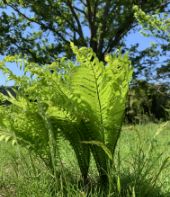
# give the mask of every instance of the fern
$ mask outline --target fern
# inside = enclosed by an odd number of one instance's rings
[[[10,80],[14,80],[17,87],[16,91],[16,97],[12,96],[9,91],[7,96],[0,94],[0,101],[7,100],[12,104],[9,106],[0,106],[0,140],[4,140],[9,141],[15,139],[15,143],[28,147],[41,157],[54,173],[57,160],[59,153],[57,147],[57,141],[62,139],[61,136],[68,140],[74,151],[84,180],[87,178],[90,161],[90,152],[93,154],[100,177],[103,181],[106,179],[108,171],[108,163],[113,157],[117,141],[119,137],[125,107],[126,97],[128,86],[132,73],[132,69],[127,55],[109,56],[106,57],[107,64],[100,62],[92,50],[88,48],[83,47],[79,49],[71,43],[72,49],[76,56],[77,62],[73,63],[63,58],[49,65],[40,66],[34,63],[29,63],[25,60],[22,60],[17,57],[9,57],[0,63],[0,69],[6,74],[8,74]],[[8,60],[17,62],[20,66],[24,68],[25,75],[20,77],[14,75],[5,65]],[[51,73],[51,69],[56,71]]]
[[[130,62],[127,55],[123,56],[122,57],[119,53],[118,57],[114,56],[106,56],[107,65],[106,66],[101,62],[97,58],[91,49],[83,48],[79,49],[73,45],[72,47],[75,54],[81,66],[74,68],[72,79],[72,83],[73,93],[79,95],[82,100],[89,105],[91,111],[88,112],[96,115],[92,117],[94,118],[89,117],[93,126],[89,126],[88,140],[93,140],[101,142],[108,146],[112,154],[114,154],[115,147],[120,134],[120,132],[125,106],[126,99],[126,95],[128,90],[128,85],[131,78],[132,73],[132,69],[130,66]],[[103,155],[101,149],[97,147],[92,149],[97,166],[99,166],[99,172],[102,168],[107,173],[107,165],[105,155]]]

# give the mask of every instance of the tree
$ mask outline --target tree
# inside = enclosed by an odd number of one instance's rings
[[[157,14],[153,15],[149,15],[142,11],[138,6],[134,6],[135,13],[135,17],[141,26],[142,28],[141,33],[147,37],[151,37],[156,38],[152,44],[152,50],[149,50],[151,54],[155,48],[162,49],[162,53],[166,54],[167,56],[165,59],[161,58],[160,52],[156,53],[158,54],[162,60],[161,64],[157,63],[154,75],[150,75],[153,73],[153,68],[149,67],[149,61],[148,64],[142,68],[145,72],[147,77],[149,74],[148,79],[152,77],[153,81],[139,81],[141,80],[136,81],[135,86],[131,86],[131,90],[129,93],[128,102],[126,110],[126,119],[130,122],[145,122],[150,120],[154,121],[161,120],[166,120],[170,118],[168,113],[170,106],[169,100],[170,96],[169,88],[170,82],[170,60],[168,55],[170,47],[170,19],[168,14],[163,14],[159,15]],[[154,62],[151,59],[147,59],[151,62],[151,66]]]
[[[148,15],[136,6],[134,6],[135,13],[135,17],[138,21],[141,26],[142,26],[142,30],[141,32],[144,36],[148,37],[152,37],[156,38],[154,43],[152,43],[152,47],[157,48],[155,47],[159,47],[159,49],[162,49],[162,53],[167,55],[167,57],[169,56],[170,46],[170,20],[169,15],[165,13],[162,15],[158,15],[158,14],[150,16],[151,15]],[[161,66],[156,68],[157,73],[156,78],[158,79],[163,78],[165,81],[166,83],[170,83],[170,81],[164,79],[168,79],[170,78],[170,59],[166,58],[162,63],[162,65]]]
[[[104,60],[105,54],[113,52],[118,48],[122,48],[122,52],[125,50],[129,50],[133,62],[137,69],[136,71],[136,75],[140,75],[143,71],[143,67],[146,67],[145,63],[153,65],[155,56],[160,52],[153,47],[151,47],[143,51],[137,50],[137,45],[130,48],[127,48],[125,37],[127,36],[130,31],[135,29],[137,25],[137,22],[134,15],[133,5],[138,5],[145,13],[154,14],[156,11],[160,13],[165,12],[168,6],[169,0],[160,0],[156,1],[146,0],[117,0],[113,1],[109,0],[46,0],[42,1],[38,0],[1,0],[0,39],[1,46],[0,49],[0,54],[4,55],[18,53],[29,56],[30,61],[41,63],[50,63],[55,60],[56,57],[65,54],[69,59],[73,54],[68,44],[71,40],[78,46],[90,46],[100,60]],[[152,61],[150,57],[154,57]]]

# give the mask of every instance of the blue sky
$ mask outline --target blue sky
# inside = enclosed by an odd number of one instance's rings
[[[136,33],[130,33],[126,38],[128,47],[136,43],[139,43],[139,49],[143,49],[149,46],[150,44],[153,40],[154,39],[148,38],[147,38],[142,35],[138,32],[134,32]],[[20,70],[17,66],[18,65],[12,64],[8,64],[8,67],[17,75],[22,75],[23,73],[24,72]],[[7,84],[7,77],[3,75],[1,71],[0,72],[0,86],[3,85],[13,85],[13,82],[8,82]],[[4,59],[2,58],[4,57],[0,56],[0,60]]]
[[[142,50],[148,47],[149,45],[150,47],[150,43],[156,40],[153,40],[153,38],[149,38],[145,37],[138,32],[135,32],[131,31],[126,38],[127,47],[131,47],[129,46],[136,44],[134,43],[138,43],[139,45],[139,49]],[[17,75],[21,75],[24,73],[14,64],[8,64],[8,67]],[[13,85],[13,82],[9,82],[7,83],[6,81],[7,77],[3,75],[1,71],[0,72],[0,86],[3,85]],[[7,13],[10,15],[12,12],[13,11],[9,8],[8,7]],[[84,31],[85,29],[85,33],[89,34],[88,31],[87,32],[85,28]],[[2,58],[4,57],[0,56],[0,60],[4,59]],[[36,29],[38,28],[36,27],[35,27]]]

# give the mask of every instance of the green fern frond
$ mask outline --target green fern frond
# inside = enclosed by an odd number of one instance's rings
[[[89,128],[91,130],[86,134],[90,137],[86,139],[98,141],[108,147],[110,151],[114,154],[115,147],[119,136],[125,108],[126,95],[128,90],[129,82],[131,78],[132,73],[132,69],[130,65],[127,54],[123,56],[119,53],[118,57],[114,56],[106,56],[107,63],[106,67],[101,61],[100,63],[93,51],[84,47],[79,49],[72,44],[72,48],[74,52],[79,63],[79,66],[75,67],[72,72],[72,76],[71,80],[72,88],[73,93],[77,95],[86,103],[88,103],[89,108],[89,112],[93,113],[92,123]],[[107,164],[106,159],[101,150],[97,147],[93,147],[92,150],[96,163],[99,167],[99,172],[102,168],[107,169]]]
[[[72,87],[74,93],[80,95],[81,99],[88,103],[92,110],[97,116],[96,123],[100,125],[100,132],[103,137],[104,142],[110,144],[114,147],[117,137],[117,133],[121,125],[122,117],[124,112],[126,96],[128,89],[129,82],[131,78],[132,73],[132,69],[130,65],[127,54],[123,56],[119,54],[118,57],[112,56],[106,57],[107,63],[106,67],[102,62],[101,63],[91,49],[82,48],[80,49],[72,45],[73,50],[80,64],[80,66],[75,67],[72,76]]]
[[[0,107],[0,126],[8,130],[12,131],[15,135],[19,144],[30,143],[34,151],[42,157],[46,157],[50,160],[52,157],[57,156],[57,142],[61,135],[69,141],[76,155],[79,166],[83,177],[87,178],[90,159],[90,152],[93,154],[99,173],[101,177],[107,177],[108,163],[112,155],[113,156],[115,148],[120,132],[122,122],[129,82],[132,74],[132,70],[127,54],[123,55],[119,54],[106,57],[106,65],[99,61],[92,49],[83,47],[79,49],[73,44],[70,44],[76,56],[77,62],[73,63],[68,61],[63,58],[50,65],[44,65],[40,66],[36,64],[18,60],[18,64],[25,65],[25,75],[18,77],[5,67],[5,61],[1,62],[0,67],[4,73],[9,74],[11,79],[13,79],[18,87],[16,91],[16,97],[12,96],[9,91],[8,96],[0,95],[0,100],[7,100],[12,104],[9,106],[4,106]],[[13,138],[1,136],[1,138],[9,140]],[[56,69],[56,72],[51,73],[50,69]],[[81,143],[83,141],[89,142],[85,144]],[[53,152],[52,156],[50,158],[50,152]],[[26,76],[28,72],[31,77]],[[91,142],[98,142],[93,144]]]

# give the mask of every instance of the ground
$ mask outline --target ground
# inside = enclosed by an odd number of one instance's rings
[[[117,183],[118,192],[122,193],[123,189],[125,188],[131,192],[132,194],[134,190],[137,196],[142,196],[141,193],[148,190],[152,190],[148,184],[151,184],[151,188],[153,185],[155,191],[151,191],[153,197],[156,196],[157,190],[161,190],[163,196],[170,196],[170,159],[168,160],[170,153],[170,122],[164,122],[158,124],[150,123],[142,125],[127,125],[123,126],[122,133],[115,154],[115,163]],[[32,196],[39,197],[49,197],[51,185],[49,172],[40,160],[35,158],[35,157],[19,146],[13,146],[9,143],[1,142],[0,145],[0,197],[28,197]],[[60,144],[60,148],[62,151],[62,156],[59,162],[61,164],[59,167],[62,172],[62,178],[58,180],[62,190],[58,191],[57,196],[64,196],[65,188],[67,191],[68,196],[86,196],[86,189],[83,190],[79,187],[80,173],[78,169],[74,154],[69,145],[65,140]],[[94,161],[92,161],[89,178],[95,187],[97,176]],[[64,178],[66,180],[67,184],[66,188],[62,186]],[[92,196],[99,196],[94,191]],[[110,196],[114,196],[111,193]]]

